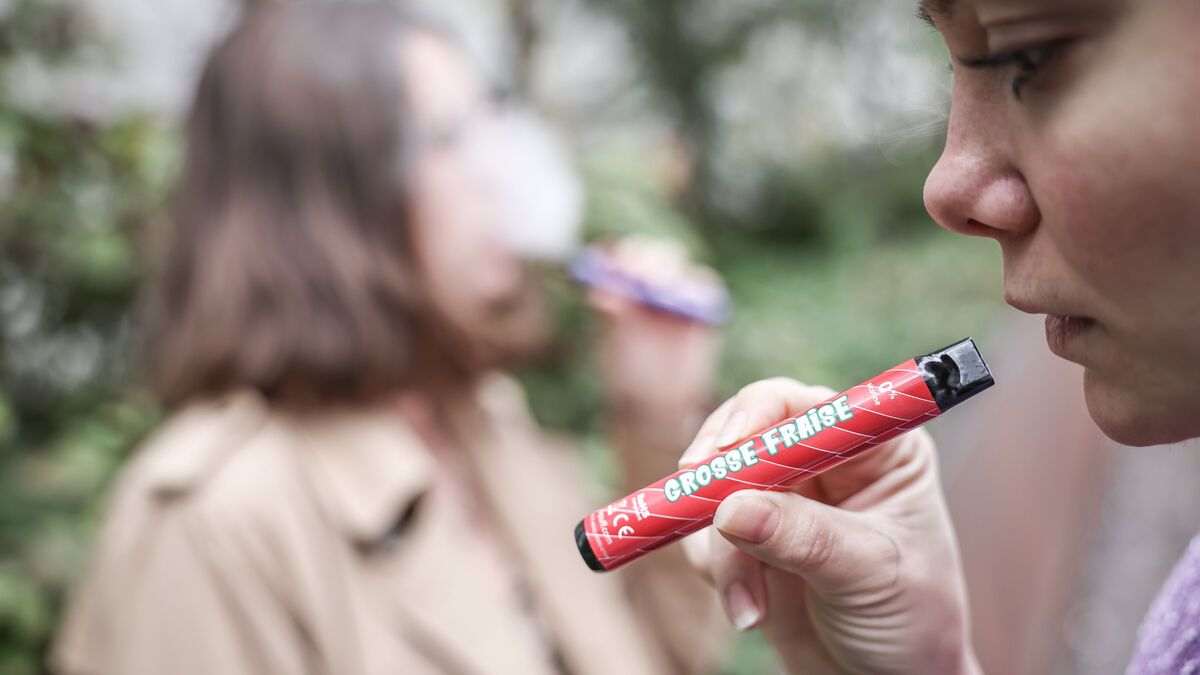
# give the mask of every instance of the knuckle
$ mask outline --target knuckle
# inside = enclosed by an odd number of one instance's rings
[[[785,377],[774,377],[756,381],[741,388],[736,397],[742,401],[778,398],[787,390],[805,386],[796,381]]]
[[[808,385],[807,388],[810,393],[815,397],[820,400],[826,399],[835,396],[838,392],[828,386],[820,385]]]
[[[800,569],[817,569],[825,567],[837,559],[841,546],[840,538],[835,529],[829,526],[828,519],[818,513],[810,513],[800,517],[793,517],[789,526],[783,529],[784,535],[778,543],[783,558]]]
[[[706,432],[712,432],[716,430],[717,425],[722,424],[734,399],[730,399],[722,403],[722,404],[705,418],[696,433],[696,438],[698,438]]]
[[[929,432],[925,428],[921,428],[906,434],[919,453],[926,454],[934,453],[936,449],[936,444]]]
[[[896,448],[902,464],[923,467],[937,464],[937,456],[936,445],[926,429],[918,429],[895,440],[898,444]]]
[[[772,377],[761,381],[774,387],[805,387],[806,385],[793,378],[782,376],[775,376]]]
[[[917,434],[913,437],[914,452],[917,458],[921,463],[932,465],[936,467],[938,463],[938,456],[936,444],[933,439],[925,429],[919,429]]]
[[[701,424],[697,431],[696,435],[697,437],[705,431],[710,429],[716,424],[716,420],[723,414],[723,410],[718,409],[707,416]]]
[[[767,380],[759,380],[743,386],[738,391],[734,398],[740,400],[755,396],[758,393],[762,391],[764,386],[767,382]]]
[[[903,562],[903,555],[900,547],[895,538],[887,534],[885,530],[878,530],[880,535],[879,546],[876,556],[879,562],[878,568],[883,582],[886,586],[893,586],[898,585],[902,576]]]

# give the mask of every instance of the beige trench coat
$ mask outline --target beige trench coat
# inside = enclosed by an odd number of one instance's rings
[[[67,675],[177,675],[450,673],[468,675],[654,675],[711,672],[723,645],[723,624],[711,590],[689,569],[676,546],[618,572],[598,575],[585,568],[571,538],[578,518],[604,501],[586,489],[576,452],[552,441],[535,426],[514,383],[497,375],[481,385],[477,405],[462,417],[470,429],[470,456],[503,542],[525,581],[525,593],[495,563],[496,555],[474,535],[466,507],[437,481],[437,464],[397,413],[385,408],[298,419],[273,410],[247,393],[180,411],[136,453],[115,486],[87,575],[73,597],[51,655],[52,670]]]

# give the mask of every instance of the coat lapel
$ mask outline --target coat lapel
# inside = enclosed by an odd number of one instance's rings
[[[333,416],[306,425],[309,475],[325,511],[352,544],[354,564],[362,566],[364,602],[390,621],[405,642],[423,655],[437,672],[471,675],[549,675],[549,661],[527,622],[513,620],[522,614],[514,591],[487,558],[487,552],[477,539],[462,504],[438,479],[439,468],[426,447],[395,410],[385,409],[372,414],[341,418]]]
[[[480,409],[471,417],[459,418],[460,427],[472,433],[463,436],[474,440],[469,451],[477,468],[484,495],[497,517],[507,539],[513,543],[538,606],[569,664],[570,672],[580,675],[608,675],[612,673],[656,675],[670,671],[661,654],[646,640],[624,594],[621,573],[599,575],[586,568],[577,551],[572,536],[575,525],[589,507],[587,483],[570,448],[554,442],[537,428],[515,383],[497,376],[480,387]]]

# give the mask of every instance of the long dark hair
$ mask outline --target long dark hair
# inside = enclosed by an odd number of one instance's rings
[[[386,4],[322,2],[258,6],[251,10],[207,61],[187,123],[187,150],[175,216],[167,235],[157,282],[151,289],[148,337],[150,380],[167,405],[250,387],[279,402],[369,399],[401,386],[410,367],[414,307],[404,185],[406,121],[401,44],[413,29],[437,31],[426,22]]]

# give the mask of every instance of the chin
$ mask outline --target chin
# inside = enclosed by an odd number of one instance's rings
[[[473,330],[467,337],[474,348],[473,369],[482,371],[498,368],[511,368],[537,359],[543,356],[553,344],[554,335],[548,312],[541,303],[531,302],[513,311],[478,321]]]
[[[512,368],[536,361],[545,356],[553,344],[553,334],[548,330],[542,331],[527,328],[519,334],[510,334],[491,341],[485,349],[480,369],[487,370],[498,368]]]
[[[1200,436],[1200,407],[1188,405],[1189,396],[1173,396],[1163,388],[1148,392],[1133,387],[1123,387],[1102,379],[1089,370],[1085,372],[1084,383],[1085,398],[1090,415],[1104,434],[1117,443],[1133,447],[1142,447],[1182,442]]]

